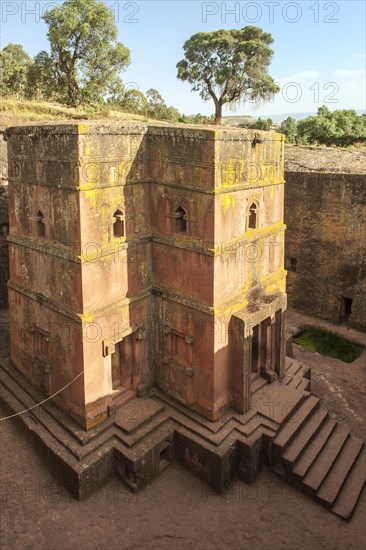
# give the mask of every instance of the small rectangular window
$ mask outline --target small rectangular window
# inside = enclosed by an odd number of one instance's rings
[[[34,355],[37,357],[41,357],[48,360],[49,350],[49,338],[47,334],[43,330],[36,328],[33,333]]]
[[[182,362],[186,364],[191,364],[192,356],[192,346],[186,339],[185,335],[178,333],[172,330],[167,336],[167,340],[166,344],[167,348],[167,354],[174,360],[178,362]]]
[[[40,211],[39,210],[36,217],[37,235],[39,237],[45,237],[45,222],[43,213]]]
[[[178,207],[180,208],[177,208],[174,215],[175,215],[176,221],[176,233],[182,234],[186,234],[187,232],[187,225],[186,212],[182,207]]]
[[[113,217],[114,221],[113,226],[113,236],[118,238],[123,237],[125,237],[125,221],[123,212],[118,209],[114,212]]]
[[[297,259],[293,257],[291,257],[290,260],[290,269],[292,272],[296,272],[297,270]]]
[[[256,229],[257,227],[257,219],[258,207],[256,203],[252,203],[250,206],[248,213],[248,228],[251,229]]]

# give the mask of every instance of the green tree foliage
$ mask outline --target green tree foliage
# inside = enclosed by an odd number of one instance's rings
[[[146,92],[146,96],[148,103],[147,112],[148,116],[162,120],[177,121],[181,118],[179,111],[175,108],[171,106],[168,107],[165,102],[161,95],[156,89],[151,88]]]
[[[165,117],[164,119],[169,121],[176,122],[180,120],[181,115],[179,111],[179,110],[172,106],[168,106],[166,110]]]
[[[71,105],[76,105],[80,102],[99,101],[118,80],[118,73],[128,65],[130,60],[129,50],[121,43],[117,41],[117,29],[112,13],[105,4],[96,0],[66,0],[62,5],[45,12],[43,18],[48,26],[48,36],[51,47],[51,53],[58,76],[66,79],[68,100]]]
[[[150,116],[157,118],[163,118],[166,109],[166,105],[160,93],[155,89],[151,88],[146,91],[146,96],[148,103],[148,112]]]
[[[126,92],[125,86],[124,85],[121,79],[117,78],[119,79],[115,79],[113,83],[109,86],[108,95],[106,99],[106,102],[112,104],[119,104],[121,101]]]
[[[185,58],[177,64],[178,78],[192,84],[192,91],[198,91],[205,102],[212,97],[215,107],[215,124],[220,124],[222,116],[222,106],[227,103],[234,103],[245,100],[255,101],[268,99],[278,92],[279,88],[267,71],[274,51],[268,46],[274,42],[271,35],[254,26],[248,26],[238,30],[219,30],[214,32],[198,33],[189,38],[183,46]]]
[[[29,98],[38,100],[43,99],[49,100],[54,99],[62,101],[66,99],[66,79],[57,74],[54,62],[50,55],[45,51],[41,51],[35,57],[32,64],[28,67],[26,96]]]
[[[18,99],[24,97],[27,84],[27,73],[32,61],[31,57],[26,53],[21,45],[10,43],[0,51],[0,92],[3,97],[12,96],[16,96]]]
[[[195,124],[213,124],[214,119],[213,115],[209,116],[203,115],[199,113],[193,117],[192,122]]]
[[[268,131],[273,123],[272,119],[270,118],[267,119],[267,120],[259,118],[253,123],[253,124],[248,127],[251,129],[257,129],[261,130]]]
[[[277,132],[284,134],[286,137],[286,141],[289,143],[294,144],[296,141],[297,127],[297,123],[295,119],[293,117],[289,116],[283,121],[282,122],[278,128]]]
[[[152,88],[146,91],[146,95],[138,89],[125,89],[122,84],[114,87],[108,99],[108,104],[120,107],[126,112],[139,114],[157,119],[171,121],[176,121],[180,120],[182,116],[178,110],[171,106],[167,106],[162,96],[157,90]]]
[[[178,120],[181,122],[193,124],[197,124],[201,125],[208,124],[213,124],[214,117],[213,116],[209,116],[203,115],[200,113],[196,113],[198,114],[192,116],[188,116],[182,115],[182,117]]]
[[[317,144],[325,145],[329,146],[333,145],[341,147],[345,147],[358,143],[366,143],[366,115],[358,116],[355,110],[338,110],[331,112],[325,105],[319,108],[316,116],[312,116],[298,122],[297,126],[300,139],[302,143]]]
[[[119,97],[118,103],[123,109],[129,112],[141,114],[145,114],[147,110],[148,106],[148,102],[144,94],[140,90],[134,89],[128,89]]]

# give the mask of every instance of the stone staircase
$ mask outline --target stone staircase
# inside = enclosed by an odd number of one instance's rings
[[[252,375],[252,387],[255,391],[251,409],[242,415],[230,410],[214,423],[206,419],[197,412],[191,411],[157,388],[152,389],[148,395],[137,398],[132,392],[126,392],[111,405],[108,418],[97,428],[85,431],[51,401],[39,405],[45,397],[21,375],[9,362],[0,365],[1,396],[9,413],[21,413],[18,418],[47,450],[47,460],[54,459],[59,474],[64,478],[70,491],[78,498],[85,498],[115,471],[133,491],[144,488],[175,458],[219,492],[227,490],[234,475],[249,483],[255,480],[263,462],[288,481],[343,518],[349,519],[365,483],[365,448],[362,440],[352,436],[344,425],[330,418],[327,411],[320,407],[320,400],[309,393],[310,369],[294,359],[287,358],[285,376],[281,381],[275,380],[271,383],[256,374]]]
[[[282,381],[285,384],[290,387],[303,391],[310,391],[310,382],[311,371],[310,367],[304,365],[299,361],[286,356],[285,372],[285,376]],[[252,371],[250,383],[251,392],[252,396],[265,386],[269,382],[260,374]]]
[[[350,431],[345,425],[329,418],[328,412],[320,407],[320,399],[308,393],[306,398],[279,429],[273,440],[269,453],[269,458],[271,469],[344,519],[350,518],[366,481],[366,450],[363,440],[351,435]]]
[[[304,365],[300,362],[290,357],[286,357],[285,370],[285,375],[282,381],[284,384],[301,391],[309,391],[311,383],[311,371],[310,367]],[[251,394],[253,395],[267,384],[268,380],[262,377],[261,374],[252,372],[251,375]]]
[[[285,375],[282,382],[290,387],[292,387],[301,391],[310,391],[311,381],[311,368],[308,366],[303,364],[299,361],[294,359],[295,358],[286,357],[285,366]]]

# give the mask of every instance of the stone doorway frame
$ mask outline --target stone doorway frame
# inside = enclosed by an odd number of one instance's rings
[[[251,379],[253,359],[253,330],[257,326],[263,324],[263,334],[265,337],[265,360],[263,354],[260,360],[260,374],[270,381],[283,378],[285,369],[286,345],[286,316],[287,300],[285,294],[282,294],[270,304],[263,304],[255,313],[250,313],[246,309],[235,314],[235,322],[239,325],[239,329],[241,336],[240,341],[241,351],[241,365],[235,365],[234,368],[240,368],[240,395],[239,402],[234,403],[235,408],[242,414],[249,410],[251,403]],[[272,365],[267,364],[270,357]],[[275,344],[277,340],[277,349]]]
[[[281,315],[281,309],[257,324],[252,328],[251,345],[251,372],[259,374],[270,381],[272,381],[276,375],[279,376],[280,366],[280,337]]]
[[[132,390],[138,394],[144,395],[143,387],[140,381],[143,369],[143,341],[146,335],[145,329],[143,324],[137,324],[120,333],[116,334],[114,338],[103,341],[103,357],[110,357],[110,363],[111,389],[115,393],[127,390]],[[123,342],[132,352],[134,363],[131,367],[130,377],[125,377],[131,379],[129,384],[125,385],[123,383],[123,377],[120,372],[120,378],[122,382],[120,386],[114,386],[113,381],[113,357],[116,352],[116,347],[118,350],[118,354],[120,355],[119,368],[122,369],[121,359],[121,345]]]

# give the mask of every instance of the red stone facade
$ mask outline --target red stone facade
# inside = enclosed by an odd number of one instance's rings
[[[91,123],[18,127],[7,130],[9,164],[10,258],[9,306],[11,331],[11,361],[23,374],[88,430],[112,414],[128,391],[142,396],[155,385],[198,414],[214,421],[230,408],[242,413],[249,409],[251,381],[256,374],[271,379],[283,376],[284,355],[285,273],[283,262],[284,235],[283,212],[283,140],[279,134],[243,130]]]

